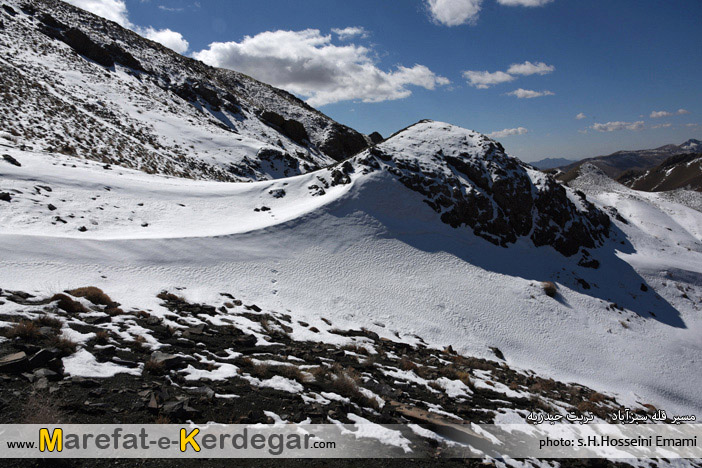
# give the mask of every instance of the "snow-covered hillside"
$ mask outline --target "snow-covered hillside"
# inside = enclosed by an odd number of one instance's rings
[[[45,150],[146,171],[192,178],[231,181],[262,180],[296,175],[318,169],[364,149],[371,140],[349,128],[335,122],[285,91],[276,89],[237,72],[212,68],[176,53],[106,20],[59,1],[38,0],[30,3],[18,0],[8,0],[0,11],[0,52],[1,136],[36,150]]]
[[[341,328],[366,328],[383,336],[412,342],[417,334],[435,346],[450,346],[463,353],[491,357],[490,347],[500,348],[510,365],[617,394],[626,403],[648,403],[677,412],[699,411],[702,284],[702,213],[652,194],[639,194],[613,182],[579,182],[580,196],[504,154],[499,146],[482,135],[438,122],[422,122],[393,136],[380,145],[336,166],[296,177],[245,184],[183,180],[75,160],[69,156],[5,149],[21,166],[0,159],[0,189],[10,201],[0,201],[0,287],[47,294],[78,286],[95,285],[122,301],[124,306],[161,311],[164,307],[154,296],[161,290],[176,290],[189,300],[216,304],[221,291],[229,291],[266,309],[294,313],[294,319],[315,323],[322,315]],[[548,217],[547,232],[578,242],[577,251],[587,248],[588,255],[574,255],[569,245],[538,246],[539,218]],[[544,293],[541,281],[555,281],[559,292],[553,299]],[[509,202],[516,197],[531,207],[520,213]],[[601,222],[604,210],[613,216],[610,227]],[[482,208],[474,213],[460,208],[472,204]],[[567,235],[570,229],[581,229],[584,237]]]

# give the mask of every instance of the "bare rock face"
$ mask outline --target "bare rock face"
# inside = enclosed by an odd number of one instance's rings
[[[0,111],[6,131],[17,135],[18,144],[148,172],[187,178],[227,181],[254,181],[305,173],[347,158],[370,146],[369,138],[334,121],[291,94],[232,70],[210,67],[199,61],[180,55],[117,24],[65,3],[52,0],[5,0],[0,6],[4,39],[11,47],[0,47],[0,93],[10,98],[3,100]],[[296,162],[278,171],[267,161],[257,159],[258,152],[276,146]],[[27,126],[19,116],[32,114],[32,124]],[[80,77],[66,87],[67,76]],[[62,128],[44,122],[63,121]]]
[[[354,155],[359,152],[368,147],[366,139],[359,133],[345,126],[334,123],[327,129],[327,137],[320,147],[323,152],[329,155],[336,160],[340,161]]]
[[[382,135],[378,132],[374,132],[369,135],[369,138],[373,144],[378,144],[384,141],[384,139]]]
[[[298,143],[302,143],[310,138],[303,124],[293,119],[286,119],[277,113],[270,111],[263,111],[260,116],[263,121],[276,127],[285,135]]]
[[[424,200],[440,217],[443,222],[455,228],[467,226],[477,235],[497,245],[505,246],[527,236],[537,246],[549,245],[564,255],[571,256],[583,249],[598,247],[609,234],[610,218],[587,200],[583,192],[571,192],[549,176],[534,170],[519,160],[506,154],[502,146],[483,135],[447,124],[429,121],[423,121],[400,132],[381,144],[359,155],[354,161],[366,171],[385,170],[396,176],[401,183],[424,196]]]

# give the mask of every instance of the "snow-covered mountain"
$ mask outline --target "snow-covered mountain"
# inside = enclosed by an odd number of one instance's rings
[[[587,163],[594,165],[611,177],[615,179],[627,172],[634,172],[639,173],[655,167],[663,163],[666,159],[677,155],[702,151],[702,146],[698,140],[691,139],[680,145],[670,144],[652,149],[618,151],[609,155],[583,159],[561,167],[562,173],[558,178],[567,181],[577,176],[579,167]]]
[[[122,348],[140,337],[152,348],[177,353],[175,331],[146,329],[134,321],[153,317],[151,327],[166,323],[180,333],[204,334],[204,324],[252,335],[233,355],[221,340],[216,358],[198,347],[197,367],[176,374],[186,380],[211,377],[260,384],[265,380],[223,361],[256,355],[257,346],[276,347],[271,329],[291,340],[349,346],[363,344],[349,339],[372,336],[418,356],[442,370],[447,362],[417,350],[449,348],[467,356],[501,357],[514,369],[515,389],[536,375],[587,385],[643,412],[648,404],[677,414],[700,413],[702,305],[702,211],[698,193],[682,191],[673,195],[637,192],[613,181],[592,165],[583,165],[567,187],[507,154],[502,146],[484,135],[440,122],[422,121],[368,147],[365,137],[334,122],[289,95],[237,73],[213,69],[180,56],[115,25],[59,2],[37,1],[23,9],[18,0],[7,0],[2,11],[0,62],[4,130],[0,140],[0,328],[7,329],[20,318],[58,311],[55,293],[93,285],[121,302],[119,309],[100,307],[72,316],[61,312],[60,331],[79,342],[68,367],[75,373],[127,367],[118,353],[128,353],[137,374],[146,366],[145,357]],[[487,380],[486,370],[464,366],[475,383],[556,413],[570,409],[577,397],[590,408],[589,391],[567,396],[570,407]],[[384,374],[440,392],[406,369],[387,370],[400,356],[393,351],[381,358]],[[109,330],[116,355],[98,351],[86,326]],[[524,422],[524,408],[492,406],[497,422]],[[250,317],[264,309],[281,322],[254,324]],[[29,304],[16,290],[47,298]],[[324,354],[328,349],[305,345],[305,355]],[[469,393],[453,379],[449,383],[463,399]],[[299,389],[304,383],[284,380],[288,388]],[[16,343],[3,337],[0,352]],[[454,399],[439,412],[461,407]],[[307,408],[321,403],[302,399]],[[472,407],[465,417],[486,408]]]
[[[656,192],[684,189],[702,191],[702,146],[696,153],[680,154],[669,158],[659,165],[645,171],[629,171],[621,175],[617,180],[627,186],[637,190],[651,191]],[[696,145],[687,145],[692,148],[696,148]]]
[[[3,97],[0,107],[4,136],[33,149],[66,154],[150,172],[193,178],[232,181],[269,179],[295,175],[315,170],[360,151],[369,145],[370,139],[334,121],[288,93],[264,84],[238,72],[213,68],[178,54],[114,23],[59,1],[41,0],[32,1],[8,0],[0,11],[3,26],[0,30],[0,92]]]
[[[20,166],[0,160],[3,200],[0,204],[0,287],[44,294],[92,284],[121,299],[124,308],[161,310],[163,306],[154,296],[163,290],[176,290],[190,300],[214,304],[222,291],[230,291],[267,309],[294,311],[295,319],[313,324],[323,316],[340,328],[362,328],[403,341],[419,335],[433,346],[451,346],[460,352],[489,358],[491,347],[500,349],[510,365],[613,393],[626,403],[690,411],[698,409],[700,308],[702,304],[702,213],[653,194],[641,195],[606,178],[576,186],[581,194],[553,183],[549,177],[504,154],[497,144],[482,135],[443,123],[423,121],[347,161],[319,171],[290,178],[241,184],[176,179],[74,159],[70,156],[8,149],[6,154]],[[540,282],[553,281],[558,289],[554,299],[545,294]],[[538,247],[543,235],[554,244]],[[608,227],[603,212],[613,216]],[[580,254],[567,257],[577,247]]]
[[[679,147],[681,151],[692,153],[697,153],[702,152],[702,141],[694,139],[690,139],[684,143]]]

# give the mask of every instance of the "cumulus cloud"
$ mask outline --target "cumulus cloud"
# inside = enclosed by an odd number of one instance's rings
[[[575,118],[577,120],[581,120],[587,118],[587,117],[584,113],[580,112],[582,113],[577,114]]]
[[[535,7],[542,6],[552,2],[554,0],[497,0],[499,4],[507,6],[516,6]]]
[[[143,29],[139,27],[138,32],[145,37],[161,44],[181,54],[185,53],[189,48],[189,44],[180,33],[168,29],[156,30],[151,27]]]
[[[610,132],[624,130],[628,130],[635,131],[643,129],[644,125],[644,121],[630,122],[615,121],[615,122],[600,123],[596,123],[591,126],[592,129],[601,132]]]
[[[390,71],[380,70],[373,59],[374,52],[366,47],[350,44],[341,46],[333,44],[331,35],[324,35],[314,28],[301,31],[270,31],[244,37],[240,42],[217,42],[210,44],[208,48],[194,54],[195,58],[213,66],[233,69],[245,73],[270,84],[307,98],[310,105],[319,106],[346,100],[361,100],[365,102],[378,102],[404,98],[411,95],[410,85],[431,89],[451,83],[447,78],[437,75],[425,66],[417,64],[411,67],[399,66]]]
[[[530,99],[545,96],[551,96],[555,94],[549,90],[541,91],[528,90],[520,88],[518,89],[506,94],[516,97],[520,99]]]
[[[690,113],[690,112],[684,109],[678,109],[678,110],[674,112],[662,111],[655,111],[651,112],[650,117],[651,118],[659,118],[668,117],[676,115],[685,115]]]
[[[529,61],[525,61],[524,63],[520,64],[512,64],[506,72],[513,75],[523,75],[527,76],[536,74],[543,75],[553,72],[556,68],[543,62],[539,62],[533,63]]]
[[[115,22],[125,27],[130,28],[134,25],[129,21],[127,8],[124,0],[66,0],[66,2],[85,10],[93,13],[104,18]]]
[[[485,71],[464,71],[463,76],[471,86],[481,89],[485,89],[498,84],[514,81],[518,77],[514,75],[523,75],[525,76],[537,74],[542,75],[550,73],[554,71],[555,67],[542,62],[533,63],[529,61],[525,61],[524,63],[511,65],[506,72],[502,71],[491,72]],[[553,94],[547,91],[542,94],[522,95],[524,90],[517,90],[514,95],[521,98],[530,98]],[[527,93],[535,93],[537,92],[531,91]]]
[[[663,123],[665,124],[660,124],[652,126],[651,128],[656,129],[664,128],[668,128],[672,126],[672,124],[670,123]]]
[[[482,0],[426,0],[426,6],[433,21],[438,24],[442,24],[446,26],[456,26],[464,24],[475,24],[481,9]]]
[[[517,127],[519,128],[502,129],[504,130],[497,131],[487,134],[488,137],[493,138],[500,138],[508,136],[518,135],[522,135],[528,133],[527,129],[523,127]]]
[[[133,24],[129,19],[127,7],[124,0],[65,0],[69,3],[109,20],[114,21],[124,27],[128,28],[149,39],[153,40],[162,44],[181,54],[187,52],[189,45],[180,33],[167,29],[156,30],[152,27],[143,28]]]
[[[481,71],[464,71],[462,76],[466,79],[470,85],[480,89],[486,89],[492,86],[503,83],[512,81],[516,79],[515,77],[507,73],[500,71],[495,72]]]
[[[355,37],[365,38],[368,37],[368,32],[362,27],[347,27],[342,29],[340,28],[333,28],[332,32],[338,35],[339,39],[343,41]]]

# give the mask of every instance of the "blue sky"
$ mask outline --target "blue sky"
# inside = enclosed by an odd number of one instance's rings
[[[272,0],[70,0],[80,6],[93,9],[171,47],[213,65],[233,68],[293,92],[335,119],[367,134],[377,130],[386,136],[424,117],[444,121],[490,134],[503,143],[509,152],[528,161],[551,157],[581,158],[626,149],[648,148],[702,137],[702,35],[699,28],[702,6],[699,0],[407,0],[396,1]]]

